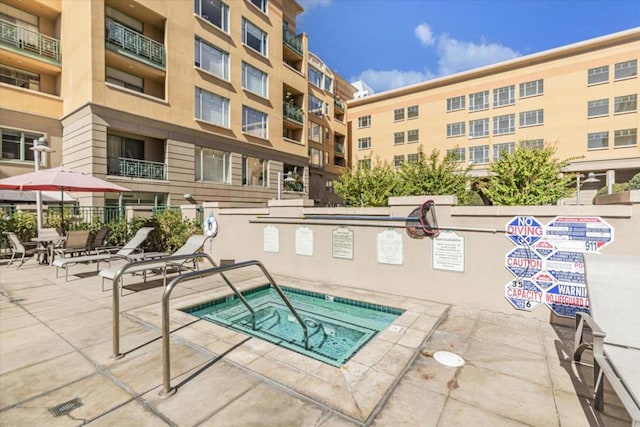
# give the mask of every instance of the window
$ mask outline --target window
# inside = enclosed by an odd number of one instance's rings
[[[531,82],[520,83],[519,88],[519,98],[523,98],[540,95],[544,94],[544,88],[543,81],[541,78],[540,80],[530,81]]]
[[[358,167],[364,169],[371,169],[371,159],[360,159],[362,160],[358,160]]]
[[[247,20],[243,18],[242,25],[242,35],[243,37],[242,42],[246,45],[258,52],[264,56],[267,56],[267,34],[259,28]]]
[[[405,119],[405,109],[403,108],[399,108],[401,109],[395,109],[394,112],[394,121],[400,121]]]
[[[231,183],[231,170],[230,153],[219,150],[216,150],[203,147],[196,147],[195,157],[195,180],[227,184]]]
[[[614,98],[614,113],[622,113],[629,112],[637,110],[637,94],[632,94],[634,95],[620,96]]]
[[[43,136],[42,134],[33,133],[3,128],[0,128],[0,160],[23,161],[34,162],[34,151],[28,149],[34,146],[34,141]],[[41,163],[44,164],[44,156],[41,156]]]
[[[0,64],[0,82],[36,91],[40,91],[40,75]]]
[[[455,111],[457,110],[461,110],[465,108],[465,97],[464,95],[462,96],[455,97],[449,98],[447,100],[447,112]]]
[[[250,0],[250,2],[262,11],[262,12],[267,13],[268,1],[269,0]]]
[[[330,92],[332,91],[332,87],[333,79],[328,76],[325,75],[324,78],[324,88],[325,90]]]
[[[399,145],[404,144],[405,140],[405,133],[403,132],[395,132],[394,135],[394,145]]]
[[[358,128],[363,128],[372,126],[371,125],[371,116],[364,116],[358,118]]]
[[[242,132],[261,138],[268,138],[268,116],[267,114],[243,105],[242,116]]]
[[[308,140],[311,141],[321,144],[323,143],[322,137],[323,133],[323,126],[320,125],[311,121],[308,121]]]
[[[308,81],[313,84],[318,88],[322,88],[322,86],[323,74],[319,71],[313,67],[309,66],[308,73]]]
[[[396,169],[397,168],[401,167],[404,162],[404,155],[396,155],[394,156],[393,165]]]
[[[543,108],[538,110],[529,111],[525,112],[521,112],[519,115],[519,126],[522,127],[540,125],[544,123],[544,119]]]
[[[120,157],[131,159],[145,160],[145,142],[144,140],[125,137],[117,135],[109,134],[107,137],[107,155],[109,159],[116,159]],[[120,175],[119,165],[115,173],[111,167],[113,165],[109,163],[109,174],[113,174]]]
[[[544,143],[543,139],[533,139],[531,140],[526,140],[520,141],[520,147],[526,149],[543,149],[544,147]]]
[[[604,116],[609,114],[609,99],[599,99],[601,100],[588,101],[588,117],[593,117]]]
[[[637,145],[637,128],[633,128],[635,129],[630,129],[618,130],[614,132],[614,147],[633,146]]]
[[[218,0],[194,0],[195,8],[195,13],[223,31],[229,33],[229,9],[226,4]]]
[[[609,65],[605,66],[588,69],[588,85],[608,82],[609,78]]]
[[[465,122],[459,122],[455,123],[447,124],[447,137],[453,137],[465,135]]]
[[[314,114],[319,116],[322,117],[323,115],[323,104],[324,104],[322,100],[310,94],[309,93],[308,100],[308,111],[310,114]]]
[[[493,106],[496,107],[508,105],[511,105],[515,103],[515,86],[511,85],[493,90]]]
[[[315,167],[323,167],[324,153],[322,150],[310,147],[309,150],[309,165]]]
[[[455,148],[453,149],[447,149],[446,153],[446,157],[451,159],[456,162],[464,162],[465,160],[465,148]]]
[[[599,132],[595,133],[588,133],[588,149],[595,149],[608,148],[609,143],[608,138],[609,140],[609,132]]]
[[[515,148],[515,144],[514,142],[510,142],[508,143],[504,143],[494,144],[493,147],[493,160],[495,161],[499,161],[502,154],[506,153],[510,154],[514,152]]]
[[[469,111],[475,111],[487,109],[489,108],[489,91],[485,91],[481,92],[474,93],[469,95]]]
[[[419,160],[419,154],[417,153],[407,154],[407,162],[410,163],[417,163]]]
[[[629,61],[623,62],[615,64],[614,71],[614,79],[616,80],[633,77],[637,76],[637,60],[631,60]]]
[[[417,143],[419,139],[419,130],[417,129],[413,129],[415,130],[411,130],[407,131],[407,143]]]
[[[229,53],[217,48],[198,38],[195,38],[195,66],[220,78],[229,81]]]
[[[483,119],[473,120],[469,121],[469,138],[485,137],[489,135],[489,121],[488,117]]]
[[[144,92],[144,79],[142,78],[111,67],[106,67],[106,82],[120,86],[125,88],[131,90],[142,93]]]
[[[410,119],[417,118],[419,115],[419,108],[416,104],[415,106],[411,106],[407,108],[407,118]]]
[[[506,114],[508,115],[495,116],[493,119],[493,133],[494,135],[514,133],[515,131],[515,114]]]
[[[247,156],[243,156],[242,169],[242,185],[259,186],[266,187],[269,180],[264,178],[268,177],[268,162],[263,159]]]
[[[370,149],[371,147],[371,139],[370,137],[366,137],[364,138],[359,138],[358,141],[358,148],[359,150]]]
[[[260,70],[248,64],[243,62],[242,67],[243,70],[242,81],[243,88],[260,96],[266,98],[268,97],[268,75]]]
[[[229,99],[220,96],[199,88],[196,88],[195,93],[195,114],[196,118],[219,126],[229,128]]]
[[[473,164],[485,163],[489,163],[489,147],[490,146],[486,145],[479,146],[469,147],[469,162]]]

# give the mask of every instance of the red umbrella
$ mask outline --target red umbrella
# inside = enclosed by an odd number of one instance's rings
[[[42,169],[38,171],[6,178],[0,180],[0,189],[19,190],[19,191],[28,190],[54,191],[97,192],[126,192],[131,191],[124,187],[111,183],[90,175],[65,169],[61,166],[56,168],[46,169]]]

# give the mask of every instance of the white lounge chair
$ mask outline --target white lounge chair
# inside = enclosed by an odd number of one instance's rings
[[[147,238],[150,233],[155,228],[151,227],[144,227],[139,229],[133,237],[124,246],[114,253],[107,252],[83,256],[64,258],[58,258],[54,260],[52,264],[56,267],[56,278],[58,278],[58,272],[59,268],[65,268],[65,280],[68,280],[68,272],[71,265],[82,263],[97,262],[97,271],[99,271],[100,262],[108,262],[110,266],[111,260],[122,259],[128,259],[133,257],[136,253],[140,252],[139,247]]]
[[[162,257],[156,259],[156,262],[132,267],[127,269],[125,273],[142,273],[146,284],[146,277],[148,272],[159,271],[163,274],[163,286],[166,286],[166,278],[168,270],[175,270],[179,272],[183,269],[187,268],[187,263],[193,261],[193,270],[198,269],[197,259],[189,257],[203,251],[205,242],[213,236],[203,235],[194,235],[189,237],[185,244],[172,253],[166,256],[169,257],[184,256],[182,260],[163,261]],[[105,279],[109,279],[113,281],[117,272],[123,267],[121,266],[101,270],[98,276],[102,277],[102,286],[104,291],[104,283]],[[120,285],[121,294],[122,296],[124,284],[122,279]]]
[[[640,427],[640,257],[634,256],[584,254],[585,278],[590,305],[591,315],[580,313],[576,316],[576,329],[574,355],[574,361],[580,361],[583,351],[591,346],[585,343],[583,336],[585,327],[591,330],[593,338],[594,380],[594,405],[597,410],[602,410],[604,405],[604,377],[606,377],[631,417],[633,426]]]

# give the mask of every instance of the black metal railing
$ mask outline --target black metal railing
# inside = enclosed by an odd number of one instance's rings
[[[140,178],[159,180],[166,180],[166,165],[163,163],[151,161],[120,157],[114,158],[108,158],[108,174],[111,175]]]

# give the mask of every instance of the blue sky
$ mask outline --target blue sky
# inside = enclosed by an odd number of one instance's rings
[[[309,49],[321,58],[327,65],[349,81],[364,80],[377,92],[383,91],[454,73],[543,51],[640,26],[640,1],[624,0],[535,1],[515,0],[487,1],[447,0],[297,0],[306,10],[298,19],[297,31],[309,34]]]

